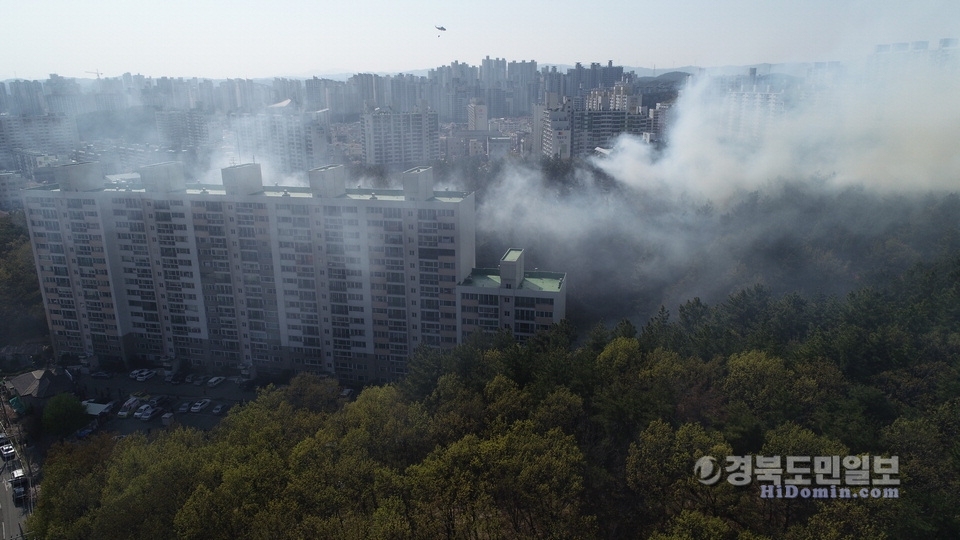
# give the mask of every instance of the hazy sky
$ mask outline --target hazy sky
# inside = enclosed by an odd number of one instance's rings
[[[930,41],[933,48],[942,37],[960,37],[960,0],[638,0],[591,3],[580,0],[491,0],[469,3],[450,0],[354,0],[350,1],[286,0],[259,1],[177,0],[154,2],[123,0],[0,0],[3,28],[0,32],[0,78],[46,79],[51,72],[68,77],[89,77],[97,70],[110,77],[129,72],[153,76],[247,78],[320,75],[325,73],[400,72],[431,68],[457,60],[477,65],[484,56],[562,64],[614,61],[617,65],[654,67],[840,60],[864,57],[876,44],[909,41]],[[434,25],[446,26],[446,33],[435,30]]]

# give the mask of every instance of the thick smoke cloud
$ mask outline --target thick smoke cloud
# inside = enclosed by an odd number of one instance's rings
[[[693,77],[676,105],[669,146],[662,158],[655,160],[635,141],[625,138],[619,141],[614,159],[599,165],[627,185],[646,187],[665,184],[676,190],[720,198],[737,189],[755,189],[779,178],[805,178],[830,175],[835,186],[864,185],[872,189],[901,191],[906,188],[953,188],[960,172],[960,157],[956,142],[960,136],[960,101],[955,90],[960,82],[956,68],[926,62],[882,70],[876,60],[840,73],[839,68],[823,77],[831,80],[807,80],[797,88],[785,90],[786,109],[779,116],[769,117],[755,140],[732,139],[727,131],[729,113],[715,79],[709,76]],[[768,84],[761,79],[754,85],[744,81],[742,87],[761,89]]]
[[[540,268],[568,272],[574,319],[586,324],[628,317],[642,323],[662,305],[672,310],[693,297],[717,303],[741,288],[760,283],[775,293],[842,294],[862,284],[870,274],[902,270],[921,259],[939,255],[955,237],[939,238],[945,222],[954,232],[960,219],[955,199],[945,197],[960,181],[960,97],[956,94],[958,70],[931,62],[890,66],[874,60],[842,72],[835,66],[785,90],[785,107],[746,136],[730,134],[731,111],[724,103],[726,89],[735,82],[702,75],[691,78],[673,107],[668,143],[660,153],[633,137],[619,137],[610,154],[576,170],[574,180],[562,185],[529,169],[511,167],[485,192],[478,210],[482,249],[480,263],[490,265],[503,247],[528,247],[528,260]],[[761,86],[777,79],[763,76],[755,82]]]

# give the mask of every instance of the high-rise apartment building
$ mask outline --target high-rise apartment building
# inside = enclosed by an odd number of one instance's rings
[[[543,106],[537,106],[534,121],[534,147],[547,157],[567,160],[572,157],[573,147],[573,131],[574,109],[571,102],[566,102],[557,108],[551,108]]]
[[[338,159],[333,153],[330,138],[329,110],[306,112],[300,112],[292,100],[288,99],[265,108],[263,113],[253,114],[236,114],[231,116],[231,121],[237,133],[238,141],[238,153],[245,159],[255,158],[259,161],[268,160],[279,172],[287,174],[306,174],[309,169],[330,164]]]
[[[62,115],[47,114],[38,116],[8,115],[0,115],[0,167],[12,168],[15,166],[17,153],[21,151],[38,152],[48,156],[67,157],[79,146],[79,136],[75,119]]]
[[[405,168],[424,163],[431,163],[439,158],[439,120],[436,112],[427,112],[396,113],[381,109],[372,113],[364,114],[361,121],[361,134],[364,145],[364,162],[369,165],[385,165]]]
[[[157,128],[163,146],[179,149],[204,147],[210,144],[210,136],[207,116],[200,109],[184,110],[171,109],[173,110],[159,110],[155,112]]]
[[[67,165],[59,168],[59,185],[25,190],[24,201],[48,321],[56,353],[93,353],[103,363],[123,365],[137,358],[155,363],[173,359],[210,369],[233,367],[246,372],[310,371],[335,373],[340,379],[360,383],[389,381],[405,373],[407,356],[419,345],[452,347],[471,331],[486,329],[488,316],[460,308],[461,287],[470,296],[475,289],[503,298],[533,297],[534,315],[503,313],[496,326],[519,323],[521,334],[563,317],[563,277],[523,272],[522,253],[509,251],[498,277],[475,269],[475,203],[473,193],[433,190],[432,169],[416,168],[402,173],[402,190],[347,189],[344,168],[336,165],[309,171],[310,187],[264,187],[258,164],[246,164],[222,169],[222,185],[186,185],[180,163],[163,163],[141,169],[141,185],[105,184],[97,163]]]
[[[469,102],[467,114],[468,122],[468,130],[473,131],[486,131],[489,129],[488,118],[488,112],[486,104],[481,100],[474,99]]]

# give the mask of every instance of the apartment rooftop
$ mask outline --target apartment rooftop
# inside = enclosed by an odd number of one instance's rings
[[[375,189],[365,188],[347,189],[346,184],[348,180],[345,168],[341,165],[333,165],[311,169],[308,173],[308,184],[300,186],[265,185],[260,164],[250,163],[235,165],[221,169],[223,182],[219,184],[203,184],[186,181],[181,162],[167,162],[141,167],[138,173],[104,176],[98,162],[78,162],[57,167],[55,176],[58,182],[43,186],[40,190],[90,193],[95,192],[131,192],[156,194],[223,195],[251,197],[262,196],[360,200],[411,201],[428,201],[458,203],[465,200],[471,193],[451,190],[434,191],[433,171],[431,167],[416,167],[401,174],[402,187],[398,189]]]
[[[566,273],[542,271],[524,272],[524,279],[516,289],[541,292],[561,292]],[[476,268],[458,285],[483,288],[501,288],[501,277],[499,269]]]
[[[402,189],[377,189],[359,188],[345,190],[344,194],[334,199],[401,201],[406,200]],[[309,187],[295,186],[263,186],[263,190],[250,196],[312,198],[316,195]],[[122,175],[128,177],[119,182],[105,182],[101,189],[89,190],[84,192],[144,193],[149,192],[137,181],[133,181],[130,177],[136,175]],[[195,195],[205,194],[222,196],[228,194],[225,186],[221,184],[197,184],[188,184],[180,193]],[[460,202],[470,194],[470,192],[445,190],[446,191],[434,191],[432,200],[440,202]],[[61,190],[58,184],[47,184],[27,189],[38,191],[46,191],[57,192]]]

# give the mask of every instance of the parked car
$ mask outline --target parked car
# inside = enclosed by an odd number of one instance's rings
[[[194,375],[193,374],[189,374],[185,376],[184,382],[187,384],[192,384],[194,379]]]
[[[194,377],[193,385],[197,386],[201,386],[207,380],[205,376],[198,375]]]
[[[144,369],[137,369],[132,371],[131,371],[129,375],[129,378],[135,380],[139,378],[143,372],[148,371]]]
[[[106,371],[98,371],[96,372],[95,372],[90,375],[92,378],[101,379],[110,379],[113,377],[113,373]]]
[[[185,413],[190,411],[192,405],[191,402],[185,402],[181,404],[177,410],[178,413]]]
[[[142,373],[138,376],[136,380],[142,382],[148,380],[156,375],[156,371],[152,369],[147,369],[142,371]]]
[[[161,414],[165,410],[161,407],[154,407],[146,412],[141,416],[141,420],[146,421],[152,420],[155,417]]]
[[[212,414],[218,415],[222,412],[224,408],[224,404],[217,404],[212,410]]]
[[[190,410],[194,413],[198,413],[204,410],[211,403],[210,399],[205,398],[198,401],[192,406]]]
[[[117,418],[126,418],[130,416],[141,404],[140,399],[137,397],[131,396],[121,407],[117,414]]]
[[[220,384],[225,380],[226,380],[225,377],[219,376],[215,377],[212,377],[208,382],[207,380],[207,385],[210,387],[214,387]]]
[[[142,418],[143,415],[153,408],[149,403],[140,406],[136,411],[133,416],[133,417],[137,419]]]
[[[4,461],[8,460],[16,456],[16,450],[12,444],[6,444],[0,448],[0,457],[2,457]]]

